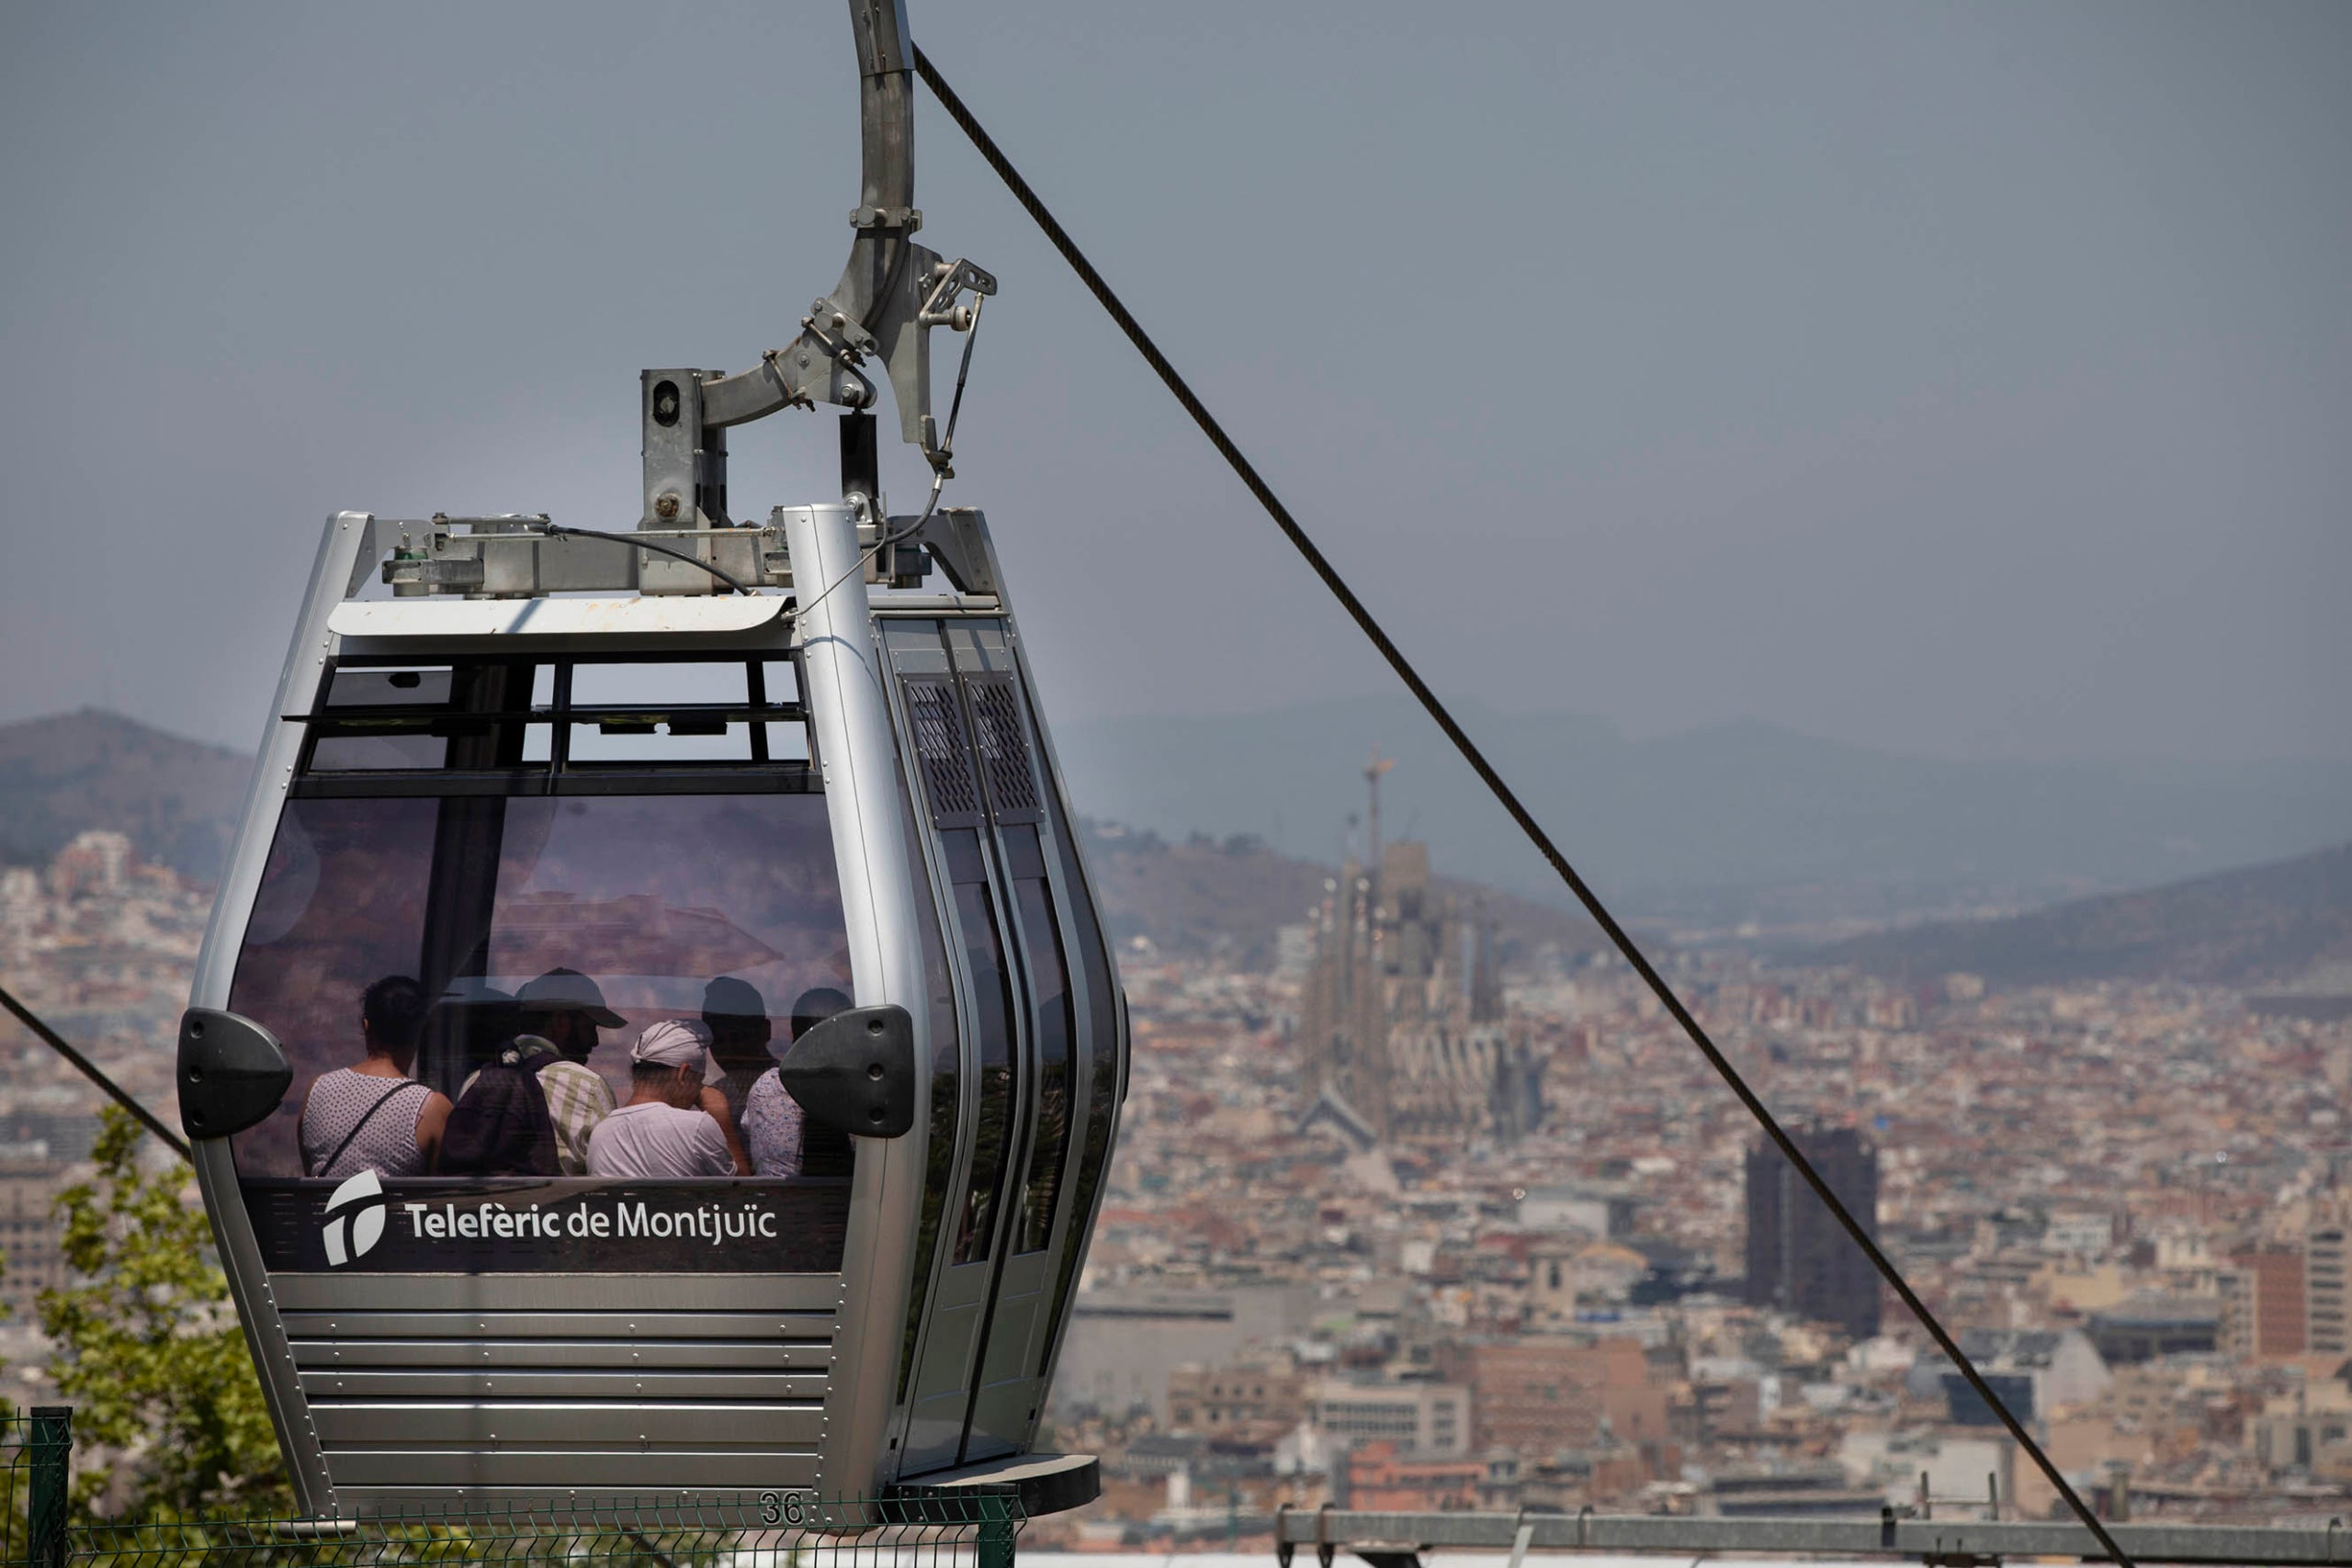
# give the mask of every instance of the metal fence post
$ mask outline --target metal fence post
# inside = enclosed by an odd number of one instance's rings
[[[977,1568],[1014,1568],[1016,1534],[1009,1500],[1004,1496],[984,1494],[978,1497],[980,1524],[977,1539]]]
[[[32,1568],[66,1568],[72,1406],[51,1405],[32,1407],[29,1444],[28,1559]]]

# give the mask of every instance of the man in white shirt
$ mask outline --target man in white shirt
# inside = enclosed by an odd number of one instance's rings
[[[736,1163],[718,1121],[700,1106],[710,1033],[707,1027],[693,1021],[659,1021],[646,1029],[631,1049],[633,1091],[629,1100],[596,1124],[588,1139],[587,1169],[590,1176],[652,1179],[722,1177],[736,1173]]]

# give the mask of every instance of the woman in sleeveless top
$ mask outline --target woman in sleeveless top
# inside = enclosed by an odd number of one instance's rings
[[[425,998],[415,980],[394,975],[368,986],[362,1001],[361,1028],[367,1054],[359,1064],[322,1074],[311,1087],[298,1122],[303,1171],[311,1178],[344,1178],[369,1168],[385,1177],[420,1176],[432,1172],[451,1106],[449,1099],[410,1077],[425,1012]]]
[[[777,1070],[772,1066],[754,1081],[747,1095],[741,1127],[755,1173],[764,1177],[795,1177],[801,1174],[804,1118],[801,1107],[783,1086]]]
[[[331,1070],[313,1083],[300,1117],[301,1154],[305,1170],[313,1177],[340,1179],[371,1168],[383,1177],[428,1175],[432,1153],[420,1136],[424,1111],[433,1101],[443,1099],[422,1083],[402,1076],[390,1077],[347,1067]]]
[[[827,1128],[808,1129],[801,1107],[782,1083],[779,1069],[771,1066],[755,1077],[746,1095],[741,1122],[754,1169],[760,1176],[848,1175],[850,1156],[847,1138]],[[850,997],[831,987],[819,987],[804,992],[794,1003],[789,1026],[790,1038],[795,1042],[812,1026],[853,1005]]]

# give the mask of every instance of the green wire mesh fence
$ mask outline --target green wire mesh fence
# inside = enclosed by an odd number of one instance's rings
[[[882,1498],[822,1497],[791,1489],[722,1495],[695,1505],[605,1502],[552,1508],[409,1510],[356,1519],[184,1519],[131,1523],[67,1518],[69,1412],[40,1409],[5,1427],[12,1511],[3,1563],[46,1568],[381,1568],[410,1564],[560,1565],[563,1568],[1012,1568],[1023,1514],[1010,1491],[913,1488]]]

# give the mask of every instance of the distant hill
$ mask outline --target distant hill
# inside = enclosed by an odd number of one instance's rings
[[[1191,953],[1223,953],[1242,964],[1263,968],[1273,959],[1277,929],[1304,921],[1321,899],[1335,868],[1282,856],[1245,835],[1216,842],[1202,837],[1170,844],[1153,833],[1090,823],[1086,829],[1088,857],[1102,896],[1104,920],[1119,942],[1141,934],[1166,951]],[[1498,945],[1506,962],[1552,944],[1571,954],[1591,951],[1602,941],[1596,928],[1580,917],[1441,875],[1435,890],[1468,905],[1480,900],[1498,929]]]
[[[2084,899],[2007,919],[1929,925],[1859,939],[1826,949],[1822,957],[1898,976],[1923,978],[1957,971],[1976,973],[1998,983],[2018,985],[2103,978],[2166,978],[2187,982],[2239,985],[2290,981],[2320,965],[2352,960],[2352,843],[2312,854],[2143,891]]]
[[[77,833],[98,827],[124,831],[141,853],[203,885],[218,880],[253,769],[250,756],[172,735],[112,713],[87,709],[0,727],[0,863],[42,863]]]
[[[1893,756],[1749,722],[1640,740],[1601,719],[1572,715],[1504,713],[1464,700],[1455,711],[1582,871],[1625,911],[1718,927],[1755,918],[1771,924],[2023,908],[2282,858],[2352,839],[2352,762],[2287,761],[2222,765],[1984,763]],[[1457,874],[1549,902],[1563,901],[1557,883],[1417,705],[1404,696],[1314,703],[1240,716],[1125,718],[1056,727],[1074,802],[1086,813],[1153,829],[1167,836],[1253,834],[1309,861],[1337,861],[1350,815],[1363,810],[1363,768],[1372,745],[1399,761],[1383,786],[1388,830],[1429,840],[1435,862]]]

